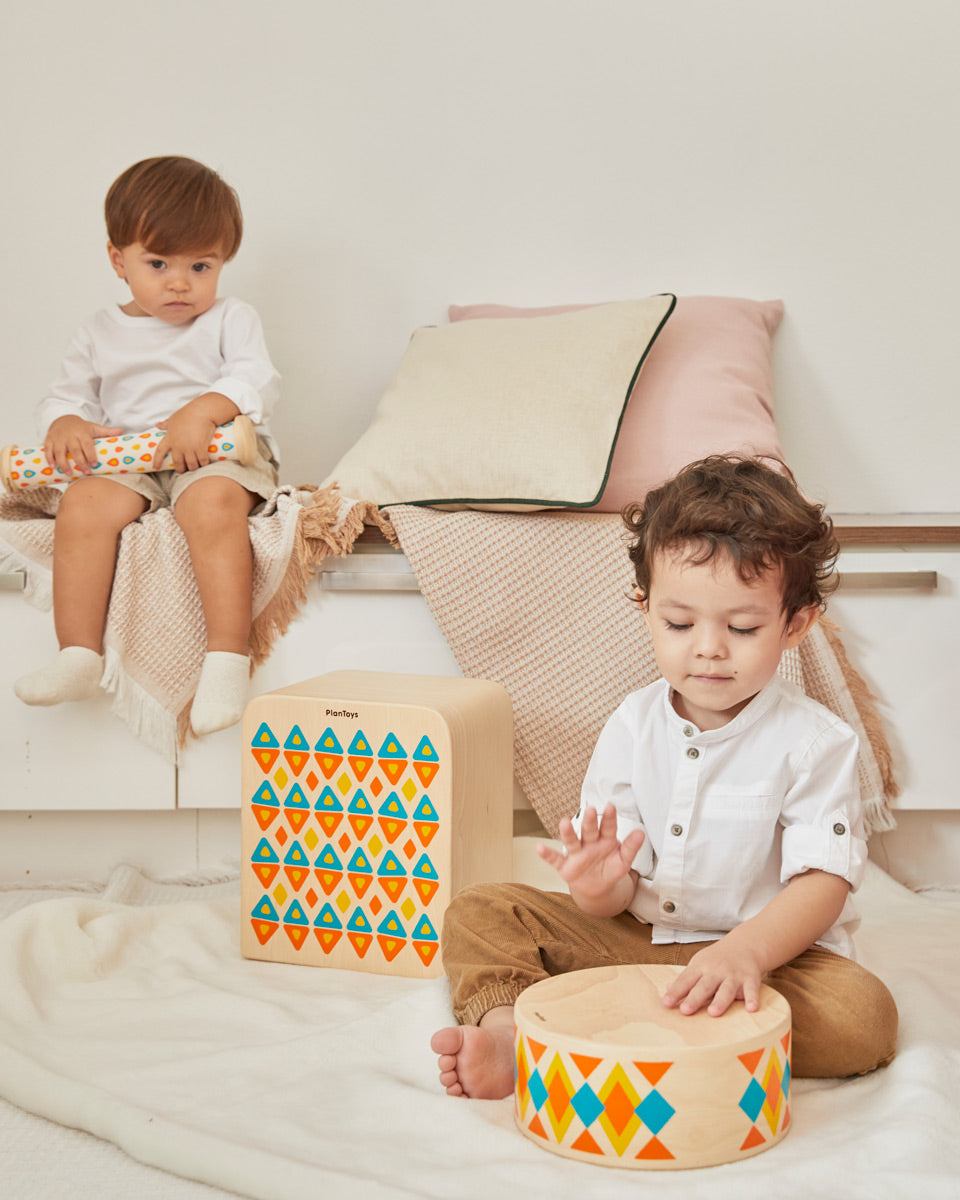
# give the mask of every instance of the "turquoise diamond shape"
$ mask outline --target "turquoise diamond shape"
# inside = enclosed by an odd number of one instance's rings
[[[604,1106],[593,1090],[588,1084],[584,1084],[571,1099],[571,1103],[577,1115],[585,1127],[589,1127],[604,1110]]]
[[[675,1110],[654,1088],[645,1098],[634,1111],[644,1124],[651,1130],[654,1135],[658,1134],[674,1114]]]
[[[535,1107],[538,1111],[542,1108],[548,1097],[548,1092],[538,1071],[535,1070],[531,1075],[528,1081],[528,1089],[533,1100]]]
[[[765,1090],[756,1079],[752,1079],[738,1104],[751,1121],[755,1121],[760,1113],[766,1098]]]

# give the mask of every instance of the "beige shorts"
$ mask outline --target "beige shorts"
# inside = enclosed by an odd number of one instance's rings
[[[278,467],[265,440],[258,436],[258,455],[251,464],[243,465],[233,460],[213,462],[191,471],[179,473],[171,469],[147,473],[116,474],[108,477],[144,497],[150,503],[145,512],[152,512],[163,507],[173,507],[187,487],[205,477],[225,477],[233,480],[265,502],[270,497],[278,485]]]

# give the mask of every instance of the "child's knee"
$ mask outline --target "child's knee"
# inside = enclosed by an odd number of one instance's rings
[[[797,1077],[835,1078],[866,1074],[889,1064],[895,1057],[899,1019],[896,1004],[886,986],[876,977],[864,971],[855,998],[849,997],[845,1004],[809,1023],[809,1028],[795,1028],[793,1047],[793,1071]]]

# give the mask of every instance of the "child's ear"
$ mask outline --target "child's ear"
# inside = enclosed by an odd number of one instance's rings
[[[819,618],[820,610],[818,606],[814,605],[799,610],[788,622],[786,630],[786,648],[792,648],[800,644]]]
[[[122,251],[115,246],[109,241],[107,245],[108,254],[111,265],[117,276],[121,279],[126,279],[123,261]]]

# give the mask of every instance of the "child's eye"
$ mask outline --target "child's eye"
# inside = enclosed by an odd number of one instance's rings
[[[209,264],[201,263],[196,263],[192,265],[192,270],[197,273],[203,273],[211,269],[210,268]]]
[[[735,634],[745,636],[749,636],[755,634],[758,630],[759,627],[741,628],[730,626],[730,631]]]
[[[673,631],[684,631],[692,628],[691,624],[680,624],[666,620],[665,623],[667,629]]]
[[[164,268],[165,264],[163,260],[156,259],[150,261],[149,264],[150,267],[156,270],[160,270]]]

